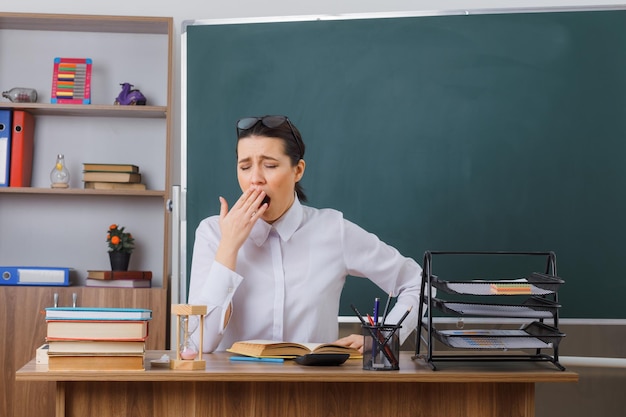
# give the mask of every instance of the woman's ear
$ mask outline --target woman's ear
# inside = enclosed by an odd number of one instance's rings
[[[301,158],[295,168],[295,182],[299,182],[303,176],[305,171],[306,164],[304,160],[302,159]]]

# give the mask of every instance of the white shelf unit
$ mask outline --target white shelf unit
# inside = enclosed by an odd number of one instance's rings
[[[35,144],[31,187],[0,188],[0,229],[4,238],[0,242],[0,265],[64,266],[72,268],[74,285],[83,285],[87,269],[109,269],[109,264],[105,239],[108,225],[118,222],[134,235],[137,244],[129,268],[153,271],[153,287],[167,289],[169,285],[170,258],[169,233],[170,166],[172,121],[172,81],[173,19],[169,17],[107,16],[17,13],[0,13],[0,88],[4,91],[17,86],[34,87],[38,93],[38,103],[13,103],[0,98],[0,109],[17,109],[29,111],[35,116]],[[92,75],[92,105],[50,104],[53,62],[54,57],[92,58],[93,62]],[[147,191],[85,190],[82,183],[82,164],[87,162],[108,163],[132,163],[140,167]],[[59,153],[63,153],[71,176],[69,190],[50,189],[49,174]],[[146,106],[114,106],[113,102],[124,82],[129,82],[144,93],[148,101]]]

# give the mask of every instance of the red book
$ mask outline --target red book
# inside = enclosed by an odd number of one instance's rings
[[[30,187],[31,183],[33,158],[34,138],[34,130],[35,120],[32,114],[21,110],[14,110],[13,113],[12,143],[11,147],[9,187]]]

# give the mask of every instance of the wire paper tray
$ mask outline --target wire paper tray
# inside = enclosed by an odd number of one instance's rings
[[[538,297],[530,297],[521,304],[497,304],[477,303],[454,301],[447,301],[435,298],[432,299],[434,306],[443,312],[454,315],[467,316],[497,317],[516,318],[551,319],[556,317],[557,311],[560,305],[550,300]]]
[[[507,295],[509,294],[494,293],[491,289],[492,284],[530,284],[530,295],[546,295],[555,293],[564,281],[558,277],[551,275],[536,273],[532,273],[530,277],[526,278],[511,280],[481,280],[459,281],[448,281],[440,280],[435,276],[431,274],[431,284],[438,289],[450,294],[475,295],[485,296],[502,295]]]
[[[467,330],[455,330],[441,331],[433,330],[433,333],[438,340],[450,347],[468,349],[485,349],[496,350],[519,349],[541,349],[556,348],[564,334],[559,332],[556,328],[549,326],[539,322],[533,322],[522,329],[516,330],[483,329]]]

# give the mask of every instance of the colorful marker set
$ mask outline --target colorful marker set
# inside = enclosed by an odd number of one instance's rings
[[[91,104],[91,99],[90,95],[92,60],[89,58],[64,58],[56,57],[54,62],[51,103],[58,104]]]

